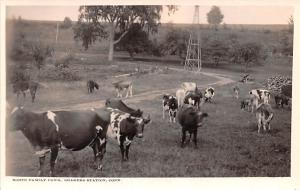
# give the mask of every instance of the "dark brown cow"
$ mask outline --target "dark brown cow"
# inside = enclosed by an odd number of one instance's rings
[[[77,151],[89,146],[93,148],[95,161],[97,165],[97,169],[102,169],[102,161],[106,148],[106,135],[109,122],[102,119],[99,115],[92,111],[50,111],[42,113],[36,113],[24,110],[23,108],[15,107],[10,115],[9,130],[21,130],[22,132],[29,141],[35,150],[35,154],[39,157],[40,164],[38,173],[39,177],[43,175],[44,165],[46,153],[51,152],[50,165],[50,176],[54,176],[54,168],[59,149],[69,149],[73,151]]]

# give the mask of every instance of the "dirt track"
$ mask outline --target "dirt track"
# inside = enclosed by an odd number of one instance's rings
[[[178,88],[172,88],[174,89],[158,90],[148,91],[148,92],[135,95],[133,95],[133,97],[126,99],[126,103],[137,103],[144,100],[152,100],[161,95],[167,93],[175,93],[177,89]],[[106,100],[102,100],[98,101],[94,101],[86,103],[75,104],[62,107],[55,107],[49,109],[51,110],[81,110],[95,108],[99,108],[104,107],[105,101]],[[215,73],[202,72],[199,74],[201,74],[217,78],[218,80],[217,82],[211,83],[204,85],[200,85],[198,86],[200,89],[209,86],[220,86],[224,85],[235,82],[227,76],[222,75],[222,76]],[[184,72],[190,72],[181,69],[171,68],[168,69]],[[41,111],[48,111],[46,110],[38,110]]]

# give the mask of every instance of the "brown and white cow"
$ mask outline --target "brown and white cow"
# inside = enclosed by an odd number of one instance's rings
[[[259,103],[262,103],[269,104],[270,97],[271,93],[267,90],[263,89],[254,89],[250,91],[249,90],[250,97],[251,95],[254,99],[254,105],[257,109]]]
[[[273,118],[274,114],[270,104],[264,103],[262,103],[258,105],[256,109],[256,116],[258,124],[258,132],[259,134],[262,126],[264,130],[265,132],[268,129],[270,132],[271,127],[270,123]]]
[[[112,83],[117,93],[117,97],[123,98],[122,97],[122,91],[126,90],[127,91],[126,95],[126,99],[128,96],[132,97],[133,92],[131,91],[133,91],[132,87],[133,89],[133,85],[132,81],[128,80],[129,81],[120,81]]]
[[[97,169],[102,169],[103,165],[102,162],[106,149],[106,135],[109,123],[100,117],[99,115],[92,111],[51,111],[40,113],[36,113],[28,111],[21,107],[15,107],[12,111],[9,117],[9,121],[8,126],[11,131],[21,130],[24,135],[30,142],[36,154],[39,158],[39,167],[38,176],[43,176],[44,171],[45,159],[47,153],[51,152],[50,165],[50,176],[54,176],[54,168],[59,150],[62,149],[68,149],[74,151],[81,150],[88,146],[93,148],[95,161],[97,165]]]

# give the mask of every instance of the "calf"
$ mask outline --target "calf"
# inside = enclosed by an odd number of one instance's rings
[[[181,147],[184,147],[184,145],[186,137],[186,132],[188,131],[190,135],[190,140],[192,136],[193,134],[193,141],[196,149],[197,147],[197,129],[202,126],[203,119],[209,115],[207,113],[203,113],[199,111],[193,107],[191,106],[185,105],[180,108],[179,109],[177,118],[179,123],[182,127],[182,132]]]
[[[126,95],[126,99],[128,96],[132,97],[132,85],[133,87],[132,81],[120,81],[112,83],[114,87],[115,88],[117,93],[117,97],[123,98],[122,97],[122,91],[125,90],[127,91]]]
[[[107,108],[111,112],[110,117],[110,125],[109,125],[107,134],[109,138],[116,139],[119,145],[121,151],[122,161],[127,161],[129,157],[128,158],[129,150],[130,146],[133,139],[136,135],[139,139],[143,137],[143,132],[145,124],[149,123],[150,121],[150,115],[146,118],[144,118],[134,117],[127,113],[121,111],[117,109]]]
[[[94,89],[97,89],[98,91],[99,87],[98,83],[96,83],[96,82],[92,80],[88,80],[87,83],[87,87],[88,93],[93,93]]]
[[[32,102],[34,102],[37,89],[39,85],[37,82],[31,81],[18,81],[13,84],[13,92],[17,94],[17,98],[19,98],[19,94],[22,93],[24,98],[26,97],[25,91],[29,90],[32,98]]]
[[[168,111],[169,113],[169,119],[171,123],[173,121],[175,124],[175,120],[178,109],[178,103],[176,97],[173,96],[168,94],[164,94],[166,95],[163,95],[162,105],[163,109],[163,120],[165,117],[165,111]]]
[[[249,92],[249,93],[254,99],[254,105],[257,109],[258,103],[260,103],[262,102],[268,104],[270,99],[270,92],[268,90],[260,89],[254,89]]]
[[[271,127],[270,124],[270,123],[273,118],[273,111],[270,105],[265,103],[262,103],[258,105],[256,109],[256,116],[258,124],[258,133],[260,133],[260,130],[262,126],[264,130],[265,131],[266,131],[268,127],[269,132]]]
[[[289,100],[290,100],[287,96],[280,94],[274,96],[276,107],[281,106],[282,109],[283,107],[284,104],[288,106],[289,104]]]
[[[69,149],[73,151],[78,151],[88,146],[92,147],[94,154],[94,158],[97,165],[97,169],[103,169],[102,160],[106,150],[106,134],[109,123],[103,119],[94,112],[90,111],[50,111],[42,113],[36,113],[28,111],[18,107],[13,109],[10,115],[10,119],[9,126],[11,130],[21,130],[24,135],[29,141],[35,150],[35,154],[39,157],[39,162],[40,164],[38,173],[39,177],[43,175],[45,157],[48,152],[51,152],[50,165],[50,176],[54,176],[54,168],[59,149]]]
[[[200,109],[200,105],[202,98],[202,93],[198,90],[194,91],[195,92],[191,91],[188,91],[185,96],[184,101],[185,104],[189,104],[198,108],[199,109]]]
[[[211,103],[213,96],[214,98],[215,93],[215,89],[212,87],[208,87],[205,91],[204,95],[205,99],[205,102],[210,102]]]

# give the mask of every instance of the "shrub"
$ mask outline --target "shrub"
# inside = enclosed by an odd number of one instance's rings
[[[57,81],[55,80],[62,81],[77,81],[81,79],[81,78],[76,71],[72,71],[71,69],[67,68],[59,68],[53,67],[55,68],[49,68],[41,70],[40,74],[40,78],[44,80],[52,80]]]
[[[63,29],[67,29],[72,27],[72,21],[69,17],[65,17],[63,23],[61,25],[62,30]]]

